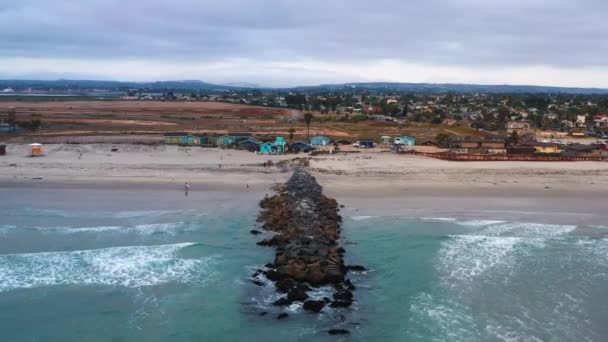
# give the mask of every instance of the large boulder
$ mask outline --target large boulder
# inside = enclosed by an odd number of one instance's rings
[[[325,307],[326,303],[325,301],[309,300],[308,300],[303,303],[303,309],[314,313],[318,313]]]
[[[309,297],[307,293],[306,294],[307,288],[303,286],[297,286],[288,291],[287,299],[293,302],[294,301],[305,301]]]

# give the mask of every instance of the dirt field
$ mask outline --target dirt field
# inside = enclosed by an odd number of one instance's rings
[[[0,120],[7,117],[6,108],[15,107],[18,121],[37,119],[42,120],[43,128],[40,132],[20,134],[19,136],[26,139],[35,136],[54,136],[71,135],[89,136],[134,134],[139,135],[159,135],[165,132],[176,131],[223,133],[234,131],[252,132],[262,138],[280,135],[287,136],[292,127],[295,131],[295,139],[305,139],[308,130],[300,118],[302,113],[289,109],[261,107],[215,102],[172,102],[150,101],[109,101],[54,101],[38,102],[16,101],[0,103]],[[412,135],[420,142],[432,139],[440,132],[447,132],[451,134],[476,135],[476,131],[461,127],[446,127],[426,124],[399,125],[393,122],[367,121],[358,123],[336,122],[321,123],[316,121],[310,126],[310,134],[324,134],[339,139],[348,139],[354,141],[360,139],[370,139],[378,141],[381,135],[397,136],[402,135]]]

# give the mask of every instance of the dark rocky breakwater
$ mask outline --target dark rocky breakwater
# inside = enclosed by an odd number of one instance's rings
[[[276,247],[275,262],[266,265],[266,270],[262,271],[268,279],[274,282],[277,290],[284,295],[273,304],[277,306],[286,306],[296,302],[302,302],[304,310],[317,313],[327,306],[334,308],[343,308],[350,307],[354,300],[353,294],[354,286],[347,276],[349,270],[365,270],[360,266],[346,266],[343,259],[345,251],[339,244],[341,218],[336,200],[325,196],[315,178],[302,168],[296,168],[288,181],[277,190],[277,194],[271,197],[267,196],[259,203],[262,209],[258,219],[264,230],[277,233],[271,238],[260,241],[258,245]],[[333,296],[315,300],[309,298],[309,293],[312,289],[321,286],[330,286],[334,288]]]

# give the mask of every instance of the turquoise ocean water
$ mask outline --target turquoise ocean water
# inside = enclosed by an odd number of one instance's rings
[[[254,227],[260,193],[243,194],[242,201],[234,201],[229,193],[193,193],[187,198],[180,192],[154,191],[23,190],[1,189],[3,201],[0,207],[0,341],[419,341],[608,341],[608,227],[583,226],[485,219],[382,216],[374,217],[345,215],[343,236],[349,263],[366,265],[370,271],[354,275],[356,305],[348,310],[326,310],[320,315],[307,314],[297,305],[287,308],[290,318],[278,322],[275,317],[279,311],[269,304],[277,298],[270,283],[260,288],[249,281],[250,274],[273,258],[273,250],[254,245],[258,239],[248,233]],[[352,333],[347,337],[328,336],[327,329],[344,327]],[[313,295],[324,296],[324,288]]]

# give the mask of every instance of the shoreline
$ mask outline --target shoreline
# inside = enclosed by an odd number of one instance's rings
[[[7,156],[0,156],[0,191],[10,193],[16,189],[53,190],[75,190],[172,191],[183,194],[183,183],[190,182],[192,195],[209,192],[236,194],[252,193],[263,197],[276,183],[285,183],[296,158],[308,157],[309,165],[308,169],[324,188],[324,192],[346,206],[345,211],[352,211],[352,215],[423,215],[427,217],[451,216],[472,213],[478,216],[495,218],[506,213],[548,221],[589,222],[606,223],[608,219],[603,205],[608,189],[608,162],[452,162],[416,156],[404,156],[380,153],[338,154],[310,157],[306,155],[263,156],[243,151],[229,150],[210,150],[172,146],[121,145],[117,151],[112,151],[113,145],[103,144],[75,145],[46,145],[46,156],[34,158],[24,157],[22,151],[26,146],[12,145]],[[262,163],[272,160],[274,167],[263,167]]]
[[[441,187],[428,187],[420,183],[415,187],[411,186],[386,183],[381,187],[369,179],[362,178],[354,185],[351,180],[345,179],[337,181],[333,178],[321,177],[315,173],[327,196],[337,199],[339,203],[345,206],[341,211],[345,217],[370,216],[422,218],[443,217],[470,219],[510,220],[543,223],[591,225],[606,225],[608,221],[604,203],[605,194],[604,190],[578,189],[541,189],[511,188],[507,189],[499,187],[472,188],[463,186]],[[0,181],[0,193],[18,191],[60,194],[67,191],[76,194],[82,191],[93,197],[98,193],[103,193],[104,197],[121,192],[136,192],[149,199],[157,195],[168,195],[175,198],[183,197],[183,185],[164,182],[108,182],[89,179],[85,182],[8,182]],[[191,183],[190,200],[197,201],[205,197],[222,197],[224,201],[240,201],[246,198],[256,201],[273,192],[271,188],[277,183],[271,181],[262,183],[250,184],[248,188],[228,182]]]

